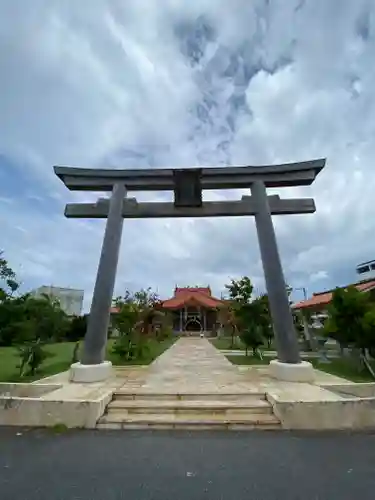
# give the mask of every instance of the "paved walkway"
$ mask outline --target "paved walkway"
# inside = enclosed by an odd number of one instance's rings
[[[206,338],[188,338],[182,337],[145,370],[143,379],[139,386],[139,392],[162,393],[191,393],[198,394],[227,393],[233,394],[266,392],[271,389],[278,392],[297,388],[305,394],[308,387],[313,399],[320,398],[321,388],[307,384],[292,384],[279,381],[270,377],[268,373],[268,366],[240,366],[234,365],[217,349]],[[317,371],[317,385],[329,382],[336,382],[343,380],[325,373]],[[127,390],[131,389],[128,382],[123,385],[123,389]]]
[[[136,366],[116,367],[114,378],[93,384],[78,384],[69,382],[69,372],[64,372],[45,379],[40,382],[61,384],[61,389],[44,394],[41,399],[74,399],[80,400],[93,399],[110,394],[117,389],[129,391],[156,393],[191,393],[198,394],[227,393],[233,394],[265,392],[271,390],[278,393],[292,391],[301,393],[305,399],[307,395],[314,400],[321,398],[322,390],[319,385],[349,382],[332,375],[316,370],[317,378],[314,386],[310,384],[293,384],[279,381],[269,377],[267,365],[262,366],[234,365],[229,362],[227,358],[206,339],[202,338],[181,338],[166,351],[149,366]]]
[[[249,391],[248,377],[239,371],[237,367],[230,363],[227,358],[208,341],[201,338],[180,338],[174,345],[160,356],[151,366],[143,388],[152,391],[159,390],[165,392],[195,392],[208,393],[220,391],[232,391],[235,386],[236,391],[241,391],[241,386],[245,383],[246,387],[242,389]]]

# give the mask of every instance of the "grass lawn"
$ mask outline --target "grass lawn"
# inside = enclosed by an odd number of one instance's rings
[[[331,359],[330,364],[322,363],[317,359],[310,359],[310,361],[314,367],[322,371],[350,380],[354,382],[375,382],[375,381],[372,377],[368,371],[359,372],[357,367],[350,360],[343,358]],[[375,362],[372,362],[372,368],[374,369]]]
[[[214,338],[210,339],[211,342],[217,349],[222,350],[231,350],[231,344],[232,342],[231,337],[222,337],[218,338]],[[245,350],[245,347],[239,337],[235,337],[233,349],[236,350]],[[275,350],[275,348],[272,344],[269,348],[268,345],[264,345],[260,347],[263,351],[268,350]]]
[[[265,365],[269,364],[269,360],[273,358],[265,357],[264,356],[263,360],[251,354],[247,355],[249,356],[241,355],[236,355],[232,356],[230,355],[226,356],[229,361],[233,364],[240,365]]]
[[[331,363],[323,363],[318,359],[311,358],[307,360],[313,364],[314,368],[318,369],[327,373],[341,377],[354,382],[375,382],[375,381],[367,371],[358,372],[357,368],[350,360],[343,358],[331,359]],[[272,358],[270,357],[264,357],[262,360],[249,354],[248,356],[236,355],[238,356],[226,356],[231,363],[238,365],[267,365]],[[375,369],[375,360],[372,364]]]
[[[17,367],[20,362],[17,349],[13,347],[0,347],[0,382],[16,382],[23,381],[27,382],[58,373],[67,369],[71,363],[75,343],[67,342],[60,343],[52,344],[45,349],[53,355],[53,356],[46,359],[42,365],[41,369],[38,374],[33,377],[31,376],[25,376],[20,380],[18,373],[19,373],[19,369]]]
[[[28,382],[49,376],[67,370],[71,364],[75,343],[73,342],[63,342],[50,345],[45,349],[53,355],[45,360],[37,374],[34,376],[24,376],[21,380],[18,374],[19,372],[18,367],[20,360],[16,348],[12,347],[0,347],[0,382]],[[110,360],[115,365],[119,365],[140,364],[145,365],[150,363],[175,342],[176,338],[173,337],[159,342],[154,339],[149,339],[149,354],[143,359],[129,362],[125,362],[112,354],[111,350],[114,339],[109,340],[107,346],[107,355],[106,359]]]
[[[166,350],[174,343],[175,343],[178,337],[174,336],[161,341],[158,341],[154,339],[150,339],[148,344],[149,346],[149,350],[146,356],[141,359],[126,361],[114,355],[109,348],[107,359],[111,361],[114,365],[118,366],[131,365],[148,365],[153,361]],[[110,341],[111,342],[115,341],[112,338]]]
[[[219,338],[215,338],[209,339],[213,346],[220,350],[227,350],[231,349],[231,337],[217,337]],[[238,337],[237,336],[234,340],[234,344],[233,349],[244,349],[244,346]]]

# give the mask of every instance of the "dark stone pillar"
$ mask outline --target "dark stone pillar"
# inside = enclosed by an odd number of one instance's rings
[[[300,363],[300,358],[297,336],[295,330],[292,314],[290,308],[288,296],[277,244],[272,218],[268,202],[265,184],[261,181],[257,181],[252,184],[251,188],[252,196],[256,204],[256,208],[257,212],[255,218],[260,250],[272,317],[279,361],[286,363]]]
[[[116,184],[113,188],[112,194],[110,199],[109,210],[101,254],[97,274],[93,297],[88,322],[88,326],[84,341],[84,345],[81,363],[87,365],[99,364],[104,361],[108,332],[109,321],[117,268],[122,232],[123,222],[122,211],[124,198],[126,195],[126,187],[122,184]]]

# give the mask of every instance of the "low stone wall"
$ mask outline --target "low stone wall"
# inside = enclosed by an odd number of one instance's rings
[[[343,385],[337,384],[332,385],[326,384],[320,386],[333,392],[361,398],[368,398],[375,397],[375,383],[370,382],[368,383],[357,383],[341,384]]]
[[[36,385],[27,383],[0,383],[0,396],[7,396],[25,398],[33,397],[36,398],[58,389],[60,389],[62,385],[60,384],[40,384]]]
[[[4,391],[0,398],[0,425],[13,426],[24,426],[51,427],[57,424],[63,424],[70,428],[95,428],[97,421],[104,413],[106,407],[111,400],[113,391],[109,391],[98,399],[94,400],[72,400],[66,399],[62,400],[44,399],[40,397],[47,392],[42,385],[29,385],[29,395],[23,387],[25,396],[21,396],[21,388],[16,387],[14,391]],[[60,386],[55,387],[57,390]],[[33,396],[30,395],[33,391]]]
[[[325,430],[346,430],[375,429],[375,397],[363,398],[348,398],[339,400],[325,401],[282,401],[274,399],[271,395],[267,397],[273,407],[274,413],[280,420],[283,429]]]

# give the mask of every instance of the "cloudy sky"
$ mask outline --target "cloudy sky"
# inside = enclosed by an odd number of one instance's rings
[[[288,189],[284,196],[315,196],[317,214],[276,218],[275,224],[287,282],[296,287],[306,287],[309,293],[355,280],[355,265],[375,257],[375,98],[375,0],[228,0],[89,0],[0,0],[0,246],[27,289],[45,284],[84,288],[86,308],[90,303],[104,229],[105,221],[69,220],[63,217],[65,202],[95,200],[97,193],[70,193],[54,175],[52,165],[127,168],[239,165],[259,165],[327,157],[327,165],[312,188]],[[251,276],[256,286],[262,289],[263,277],[253,218],[229,219],[125,220],[115,294],[150,286],[163,297],[171,296],[174,286],[209,285],[219,295],[230,277]],[[204,199],[239,198],[244,192],[209,192]],[[171,199],[166,193],[138,194],[140,200]],[[301,291],[295,291],[295,299],[301,298]]]

